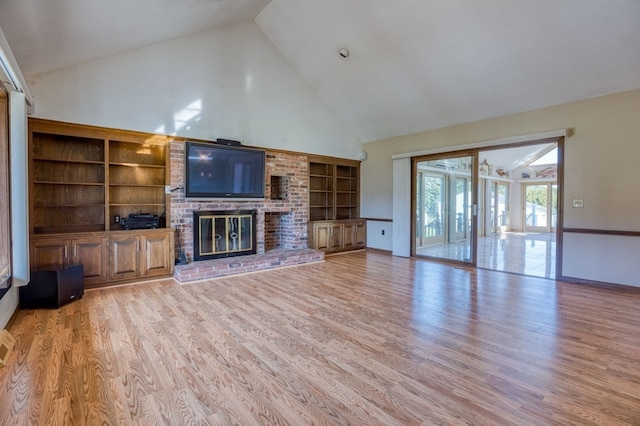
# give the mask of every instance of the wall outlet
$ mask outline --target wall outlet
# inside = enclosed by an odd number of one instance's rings
[[[573,207],[576,208],[583,208],[584,204],[583,199],[573,199]]]
[[[383,230],[385,229],[381,230],[381,235],[383,235],[384,237],[385,233],[385,230]]]
[[[165,185],[165,194],[169,194],[171,193],[171,189],[170,185]]]
[[[120,223],[120,217],[119,215],[115,215],[114,218],[114,223]]]

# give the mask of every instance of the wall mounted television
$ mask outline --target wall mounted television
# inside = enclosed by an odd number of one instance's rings
[[[186,145],[185,184],[185,196],[189,198],[212,199],[259,199],[264,198],[265,186],[265,151],[238,146],[230,146],[211,143],[203,143],[187,141]]]

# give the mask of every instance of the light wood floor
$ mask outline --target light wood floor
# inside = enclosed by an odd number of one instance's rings
[[[169,280],[87,292],[84,298],[56,310],[20,310],[9,329],[17,342],[8,367],[0,371],[0,424],[116,424],[120,425],[193,424],[355,424],[359,425],[434,424],[640,424],[640,292],[563,283],[490,271],[472,271],[368,251],[329,257],[322,263],[186,285]]]

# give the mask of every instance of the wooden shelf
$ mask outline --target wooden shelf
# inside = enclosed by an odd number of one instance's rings
[[[112,218],[116,215],[124,216],[144,210],[160,216],[168,211],[167,204],[170,198],[164,193],[169,174],[167,165],[168,139],[154,135],[29,118],[31,205],[30,225],[33,233],[68,232],[81,232],[87,229],[109,231]]]
[[[80,182],[72,182],[64,181],[66,182],[56,181],[34,181],[33,183],[37,185],[51,185],[74,186],[95,186],[104,187],[105,185],[104,183]]]
[[[43,161],[57,163],[62,163],[66,164],[70,163],[85,164],[91,164],[104,165],[104,161],[94,161],[84,160],[62,159],[46,158],[40,157],[34,157],[33,160],[36,161]]]
[[[328,157],[310,157],[309,170],[309,221],[344,219],[356,219],[359,215],[359,162],[351,160],[335,159]]]
[[[115,216],[126,217],[132,213],[148,212],[163,217],[163,223],[170,223],[169,195],[165,194],[165,185],[169,184],[168,149],[169,138],[157,135],[29,118],[30,238],[30,269],[38,270],[53,264],[59,267],[80,263],[84,264],[84,282],[94,287],[154,276],[169,276],[173,273],[174,257],[173,229],[122,230],[120,225],[112,223]]]
[[[134,187],[147,188],[160,188],[164,190],[165,186],[164,184],[160,185],[161,184],[152,184],[154,185],[148,184],[137,184],[117,183],[110,183],[109,186],[112,187],[131,187],[136,188]]]
[[[87,232],[98,232],[104,230],[104,225],[96,224],[91,225],[84,225],[62,226],[46,226],[36,227],[34,230],[34,234],[55,234],[62,233]]]
[[[110,207],[120,207],[139,206],[156,206],[160,207],[165,205],[161,203],[134,203],[136,204],[126,203],[118,204],[114,203],[110,203]]]
[[[136,163],[120,163],[110,162],[109,165],[112,166],[126,167],[145,168],[157,168],[164,169],[167,168],[163,165],[138,164]]]
[[[35,204],[36,209],[37,208],[76,208],[97,207],[104,207],[105,205],[104,203],[100,204],[45,204],[40,204],[39,203]]]

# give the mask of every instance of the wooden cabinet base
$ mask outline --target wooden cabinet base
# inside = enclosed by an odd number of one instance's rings
[[[153,277],[157,278],[174,276],[174,229],[160,229],[92,232],[79,234],[70,233],[60,234],[32,235],[30,243],[30,264],[32,271],[41,271],[61,269],[73,264],[85,264],[84,279],[85,288],[95,288],[147,279]]]
[[[309,222],[308,231],[309,247],[329,253],[343,252],[366,248],[366,221],[363,219],[350,219],[348,220],[339,220],[317,221]]]

